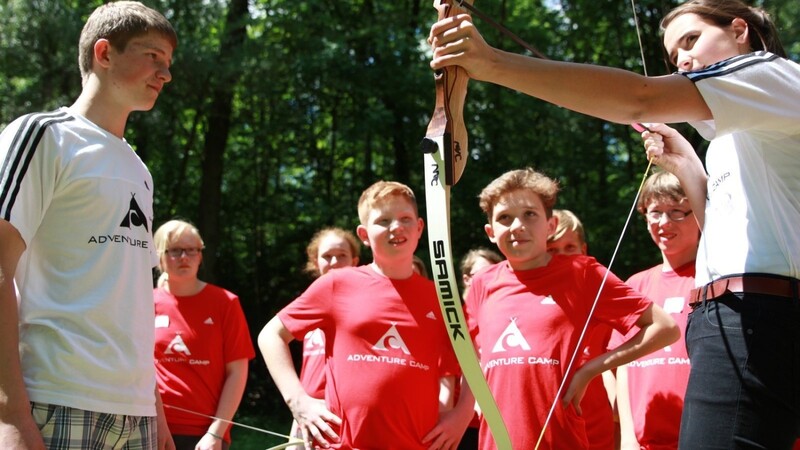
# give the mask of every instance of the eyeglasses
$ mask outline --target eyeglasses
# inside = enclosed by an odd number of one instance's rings
[[[165,251],[165,254],[172,258],[181,258],[184,254],[188,257],[193,257],[198,255],[202,250],[202,248],[170,248]]]
[[[669,219],[674,222],[679,222],[684,220],[688,215],[692,214],[692,210],[686,211],[681,210],[677,209],[674,209],[664,212],[656,210],[646,212],[646,216],[649,221],[655,223],[660,221],[662,217],[666,214]]]

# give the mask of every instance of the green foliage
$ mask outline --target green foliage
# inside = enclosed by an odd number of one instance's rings
[[[3,127],[16,117],[32,110],[54,109],[74,99],[80,91],[80,75],[77,69],[77,42],[84,18],[72,2],[53,2],[41,0],[26,1],[16,0],[0,3],[0,73],[0,97],[3,101],[0,105],[0,127]]]
[[[145,2],[166,13],[181,38],[172,69],[173,79],[152,111],[131,116],[126,137],[149,166],[155,179],[157,225],[177,215],[198,223],[211,250],[204,258],[209,269],[201,276],[240,294],[254,338],[267,320],[311,282],[302,272],[305,245],[315,230],[332,224],[353,230],[357,224],[356,203],[361,190],[379,178],[407,182],[415,189],[424,215],[420,142],[435,103],[426,37],[436,14],[429,1],[381,2],[370,0],[236,0],[232,1],[156,0]],[[482,229],[485,220],[475,200],[482,187],[504,171],[532,165],[559,180],[562,188],[558,207],[572,209],[586,225],[590,253],[607,265],[619,238],[646,166],[639,136],[632,129],[576,114],[497,86],[472,81],[464,116],[470,133],[470,160],[464,177],[452,191],[452,220],[455,255],[474,247],[490,245]],[[0,3],[0,127],[28,111],[51,109],[70,104],[80,91],[76,46],[83,20],[100,1],[8,0]],[[605,0],[475,2],[485,13],[501,22],[551,58],[606,65],[644,72],[630,2]],[[637,214],[633,214],[612,269],[623,278],[658,261],[658,254]],[[657,22],[676,0],[642,0],[636,2],[648,74],[668,74],[663,62]],[[242,409],[247,414],[269,414],[286,421],[286,410],[260,360],[251,363],[251,378]],[[800,55],[800,7],[796,0],[764,1],[777,18],[787,49],[796,60]],[[488,41],[508,51],[525,52],[479,19],[475,19]],[[211,160],[218,161],[222,179],[209,176]],[[219,194],[219,207],[208,201],[208,192]],[[229,12],[245,3],[244,18]],[[235,30],[244,28],[246,35],[237,42]],[[418,253],[427,256],[427,245],[422,241]],[[218,107],[228,101],[230,114]],[[685,129],[698,145],[698,137]]]

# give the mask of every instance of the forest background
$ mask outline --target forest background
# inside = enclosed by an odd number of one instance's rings
[[[155,181],[156,226],[176,216],[197,224],[207,243],[200,277],[239,294],[254,340],[263,325],[312,281],[304,272],[305,247],[314,232],[325,225],[355,230],[357,199],[363,189],[380,178],[408,183],[415,191],[425,218],[421,141],[435,103],[427,34],[437,15],[430,0],[161,0],[143,2],[163,12],[176,28],[180,41],[172,66],[173,81],[166,87],[153,111],[131,115],[126,137],[151,170]],[[460,256],[475,246],[491,247],[481,227],[486,222],[475,199],[481,188],[506,170],[531,166],[557,179],[562,188],[557,207],[571,209],[585,222],[590,254],[608,266],[647,166],[639,135],[628,126],[609,123],[571,112],[491,84],[471,82],[463,116],[469,131],[469,159],[463,179],[451,190],[453,253]],[[640,23],[645,65],[642,61],[631,3],[624,0],[498,0],[476,2],[476,6],[551,58],[619,67],[655,76],[672,72],[664,63],[658,28],[659,18],[679,2],[672,0],[636,0],[635,7]],[[0,0],[0,128],[22,114],[71,104],[81,90],[77,64],[77,41],[83,22],[100,1],[54,0]],[[251,364],[248,386],[236,421],[286,434],[291,418],[259,355]],[[622,278],[661,261],[640,217],[634,213],[611,269]],[[751,3],[765,6],[773,15],[791,59],[800,61],[800,3],[795,0],[767,0]],[[265,448],[281,440],[241,427],[234,427],[234,449]],[[515,52],[526,52],[487,24],[475,21],[490,44]],[[702,155],[705,147],[701,139],[687,127],[682,127]],[[416,253],[428,262],[428,246],[423,239]],[[361,262],[372,260],[365,249]]]

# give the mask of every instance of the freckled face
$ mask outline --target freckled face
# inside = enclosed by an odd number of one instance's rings
[[[424,223],[409,200],[402,196],[394,195],[382,200],[370,210],[366,223],[359,226],[357,230],[359,236],[365,244],[372,248],[374,260],[384,260],[409,259],[409,267],[424,227]]]

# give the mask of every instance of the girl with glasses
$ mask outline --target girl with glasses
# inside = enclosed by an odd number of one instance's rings
[[[221,450],[230,446],[229,422],[237,410],[247,381],[248,363],[255,355],[246,320],[237,296],[229,291],[199,279],[198,272],[202,259],[203,241],[197,228],[185,221],[172,220],[159,227],[154,238],[156,249],[160,256],[158,269],[162,273],[155,291],[155,358],[158,388],[164,404],[167,421],[177,449],[193,450],[197,448]]]

